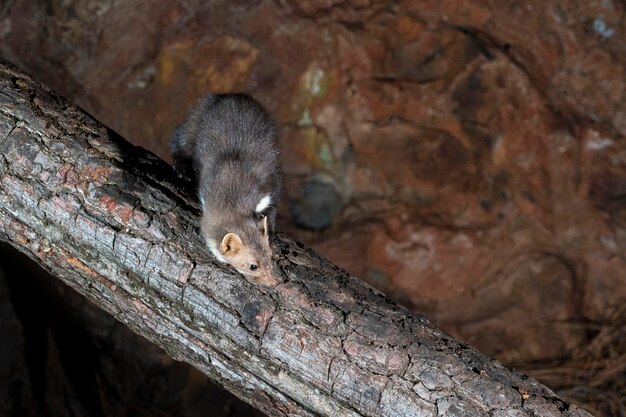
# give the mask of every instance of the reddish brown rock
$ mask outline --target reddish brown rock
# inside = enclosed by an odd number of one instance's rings
[[[403,1],[390,5],[383,1],[179,2],[139,0],[132,3],[83,1],[53,2],[48,7],[24,0],[16,0],[0,8],[0,53],[72,99],[122,135],[168,159],[167,137],[195,100],[207,91],[245,91],[253,93],[275,114],[284,127],[282,137],[286,190],[279,221],[281,228],[312,245],[340,265],[432,317],[451,332],[506,360],[555,357],[583,341],[581,332],[568,324],[578,319],[601,317],[610,305],[622,303],[626,296],[626,146],[625,53],[626,13],[623,3],[608,1],[564,5],[556,0],[528,3],[497,1]],[[71,182],[71,172],[60,175]],[[134,214],[119,213],[122,220]]]

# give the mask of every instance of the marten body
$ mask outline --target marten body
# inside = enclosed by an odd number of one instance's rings
[[[191,162],[196,179],[198,196],[202,205],[201,230],[207,245],[216,258],[231,265],[241,273],[257,278],[260,282],[271,281],[272,270],[269,238],[275,229],[276,208],[281,189],[281,179],[279,167],[279,152],[276,124],[261,105],[249,96],[241,94],[208,95],[199,101],[173,135],[171,145],[176,169],[180,170],[187,163]]]

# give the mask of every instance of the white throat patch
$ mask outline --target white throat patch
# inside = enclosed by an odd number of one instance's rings
[[[218,246],[217,242],[212,239],[206,238],[206,243],[208,247],[214,256],[220,261],[224,263],[228,263],[228,262],[220,252],[218,248]]]
[[[256,206],[255,211],[258,213],[262,213],[271,203],[271,196],[269,195],[265,195],[267,196],[262,197],[258,204]]]

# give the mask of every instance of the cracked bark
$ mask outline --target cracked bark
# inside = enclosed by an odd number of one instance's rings
[[[283,235],[275,244],[275,263],[282,280],[275,288],[259,287],[214,261],[199,238],[197,225],[198,207],[192,195],[174,176],[169,166],[148,152],[127,143],[61,97],[9,65],[0,62],[0,238],[14,245],[56,276],[140,334],[166,350],[172,357],[188,362],[244,400],[272,416],[302,416],[590,416],[586,412],[559,399],[553,392],[533,379],[505,367],[434,328],[426,319],[398,306],[376,290]]]

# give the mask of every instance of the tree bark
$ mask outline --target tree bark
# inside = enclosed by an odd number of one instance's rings
[[[0,238],[14,245],[56,276],[140,334],[166,350],[174,358],[188,362],[244,400],[273,416],[590,416],[586,412],[559,399],[553,392],[528,376],[507,368],[437,330],[424,318],[396,305],[376,290],[281,234],[275,244],[275,265],[282,282],[272,287],[258,286],[213,259],[199,237],[197,222],[199,211],[191,191],[174,176],[170,166],[141,148],[133,147],[61,97],[9,65],[0,62]]]

